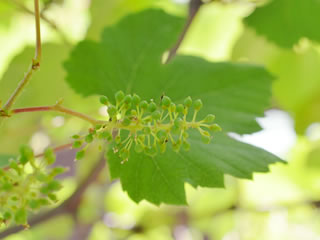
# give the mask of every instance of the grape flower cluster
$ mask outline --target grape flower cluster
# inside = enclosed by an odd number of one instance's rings
[[[62,188],[61,184],[54,178],[58,175],[63,173],[66,169],[62,167],[54,167],[50,166],[55,162],[55,155],[52,149],[48,149],[44,152],[42,160],[37,161],[31,148],[27,146],[22,146],[20,149],[20,155],[17,160],[11,159],[8,167],[0,169],[0,224],[8,224],[11,222],[28,227],[27,222],[27,216],[29,211],[38,211],[41,207],[50,205],[56,202],[57,200],[56,192]]]
[[[131,148],[138,153],[143,153],[152,157],[159,153],[164,153],[170,142],[174,151],[179,152],[181,148],[188,151],[190,147],[188,130],[193,129],[197,129],[201,135],[201,140],[208,145],[212,137],[212,132],[221,130],[220,126],[214,123],[215,115],[210,114],[200,121],[197,120],[197,114],[203,106],[201,99],[193,101],[190,96],[184,100],[182,104],[176,104],[167,96],[162,96],[159,104],[152,100],[148,102],[140,98],[137,94],[131,95],[125,95],[121,90],[115,94],[115,103],[112,103],[107,97],[103,96],[100,98],[100,102],[107,107],[109,118],[106,124],[99,125],[89,130],[89,134],[85,136],[85,142],[90,143],[96,137],[110,142],[114,141],[115,145],[113,151],[119,155],[123,163],[129,160]],[[82,140],[76,140],[73,147],[80,147],[82,144]],[[78,160],[84,156],[84,149],[77,153]]]

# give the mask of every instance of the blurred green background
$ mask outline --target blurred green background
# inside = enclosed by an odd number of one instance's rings
[[[68,216],[54,218],[29,230],[5,238],[9,240],[78,239],[102,240],[109,239],[166,239],[187,240],[192,239],[215,240],[320,240],[320,49],[318,44],[302,38],[293,48],[280,48],[244,25],[243,19],[251,13],[255,6],[252,1],[242,1],[228,3],[211,3],[203,6],[195,20],[179,52],[200,56],[213,61],[238,61],[264,65],[276,76],[273,86],[272,106],[259,121],[264,130],[249,136],[233,136],[242,140],[261,147],[287,160],[289,164],[272,166],[270,174],[254,174],[254,181],[239,180],[226,176],[226,189],[194,189],[186,184],[189,207],[162,206],[157,207],[145,202],[136,205],[122,190],[119,182],[110,182],[107,169],[87,191],[75,218]],[[19,107],[52,104],[63,97],[65,106],[95,116],[100,116],[102,112],[96,97],[83,98],[75,93],[64,80],[65,74],[62,64],[68,57],[73,45],[84,39],[98,40],[103,28],[114,23],[127,14],[151,7],[162,8],[173,14],[184,16],[188,13],[186,0],[52,0],[43,2],[45,16],[57,25],[58,31],[46,22],[42,22],[43,50],[43,63],[40,71],[34,78],[17,103]],[[25,72],[34,52],[34,20],[32,15],[24,10],[22,6],[33,9],[33,0],[0,0],[0,99],[5,101]],[[13,117],[1,127],[0,144],[0,153],[16,154],[21,144],[30,144],[38,154],[50,145],[54,146],[68,142],[73,134],[86,130],[88,125],[79,120],[52,113],[33,113]],[[86,158],[75,166],[72,153],[66,152],[59,153],[58,160],[71,168],[70,172],[64,178],[64,188],[60,193],[61,200],[67,198],[75,188],[78,181],[85,176],[98,157],[97,149],[91,149]]]

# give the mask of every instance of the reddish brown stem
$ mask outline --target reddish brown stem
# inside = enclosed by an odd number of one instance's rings
[[[185,38],[190,27],[193,21],[200,9],[200,8],[204,3],[200,0],[190,0],[189,7],[189,12],[187,20],[185,25],[175,45],[170,49],[169,54],[165,62],[166,63],[173,59],[182,43]]]
[[[105,122],[107,121],[103,121],[95,119],[85,114],[81,113],[75,111],[64,107],[59,104],[55,104],[57,105],[50,106],[46,106],[32,107],[24,108],[14,109],[10,111],[9,116],[12,115],[21,113],[32,112],[50,111],[54,111],[64,113],[84,120],[89,122],[94,125],[103,124],[107,123]]]
[[[73,144],[74,143],[70,143],[62,145],[61,145],[54,148],[53,149],[53,150],[55,153],[65,149],[71,148]],[[39,158],[44,156],[44,153],[39,154],[35,155],[35,158]]]
[[[52,109],[52,107],[50,106],[43,106],[41,107],[35,107],[21,108],[12,110],[11,113],[15,114],[27,112],[31,112],[46,111],[51,111]]]

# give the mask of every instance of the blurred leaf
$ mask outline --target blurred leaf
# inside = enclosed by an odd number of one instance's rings
[[[102,31],[105,27],[114,23],[122,17],[128,14],[145,8],[150,6],[154,1],[150,0],[107,0],[109,1],[101,0],[95,0],[91,2],[90,8],[91,18],[91,23],[89,29],[88,29],[86,38],[91,39],[98,40],[100,37]]]
[[[98,113],[98,108],[100,105],[95,98],[85,99],[74,92],[64,80],[65,76],[65,72],[62,66],[70,51],[70,47],[51,43],[47,43],[43,45],[43,54],[42,58],[41,69],[34,74],[30,82],[22,93],[15,104],[14,108],[21,107],[25,107],[49,105],[55,104],[57,100],[64,98],[63,104],[76,110],[81,112],[85,112],[95,117]],[[46,130],[50,132],[50,136],[61,136],[60,138],[65,144],[66,138],[78,131],[82,128],[77,121],[65,121],[64,127],[57,128],[53,127],[50,116],[55,115],[62,115],[58,113],[47,113],[42,112],[38,113],[29,113],[17,115],[7,119],[1,129],[0,140],[1,142],[0,151],[7,153],[15,153],[21,144],[27,144],[33,133],[39,130],[43,131]],[[16,56],[11,61],[0,82],[0,98],[4,103],[23,77],[31,62],[31,60],[34,56],[34,47],[26,47]],[[44,121],[40,121],[44,115],[49,115],[46,122],[50,122],[44,127]],[[81,125],[83,120],[79,120]]]
[[[312,144],[313,146],[308,153],[306,159],[306,165],[311,169],[315,170],[320,170],[320,141],[317,141]]]
[[[320,55],[314,48],[309,48],[304,51],[300,52],[284,51],[279,53],[270,63],[270,70],[279,76],[279,80],[274,82],[274,93],[281,106],[293,114],[295,121],[295,127],[297,132],[301,134],[305,134],[305,129],[312,123],[320,120],[320,71],[319,67],[320,63]]]
[[[5,0],[3,1],[4,0],[0,1],[0,26],[3,26],[8,27],[11,21],[11,19],[17,11],[14,6],[13,4],[12,4],[8,1]]]
[[[303,37],[306,37],[315,41],[320,41],[320,32],[318,29],[318,23],[320,20],[320,2],[317,0],[273,0],[265,5],[256,9],[250,16],[245,19],[245,23],[256,30],[258,34],[262,34],[270,40],[282,47],[290,48]]]
[[[33,75],[32,80],[17,102],[16,106],[20,106],[54,104],[59,99],[72,93],[63,80],[65,75],[64,71],[62,67],[62,62],[67,58],[70,48],[64,45],[48,44],[43,44],[43,53],[41,69]],[[12,60],[8,68],[0,81],[0,99],[7,100],[13,90],[14,90],[28,68],[34,55],[34,47],[27,47]],[[59,89],[59,91],[52,91],[52,89]]]
[[[290,112],[295,121],[295,128],[298,133],[304,134],[306,129],[311,123],[320,121],[320,113],[318,109],[320,109],[320,69],[319,71],[320,59],[319,50],[306,41],[302,42],[301,45],[293,50],[279,48],[269,43],[262,38],[257,36],[250,30],[246,30],[235,46],[233,53],[233,60],[244,59],[251,62],[257,62],[266,65],[269,71],[273,73],[277,80],[273,82],[273,92],[277,105],[285,110]]]
[[[177,153],[170,149],[163,154],[159,154],[153,158],[145,155],[136,153],[132,149],[129,161],[121,165],[121,160],[118,155],[113,153],[112,149],[109,150],[108,156],[110,169],[112,178],[120,178],[123,188],[135,202],[139,202],[144,199],[158,205],[161,203],[178,204],[186,204],[184,184],[186,181],[195,187],[199,186],[206,187],[224,187],[223,173],[229,174],[241,178],[252,178],[252,172],[256,171],[263,172],[268,172],[268,164],[274,163],[281,160],[271,154],[261,149],[255,147],[235,140],[222,134],[216,134],[214,140],[208,145],[202,143],[198,134],[192,134],[190,139],[191,149],[188,153],[183,151]]]
[[[16,157],[12,155],[4,155],[0,154],[0,168],[6,167],[9,163],[10,158],[11,159],[13,159]]]

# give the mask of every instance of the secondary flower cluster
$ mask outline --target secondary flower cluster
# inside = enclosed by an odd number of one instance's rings
[[[50,205],[57,201],[57,198],[55,194],[61,187],[60,183],[54,179],[58,175],[64,172],[66,170],[61,167],[56,167],[46,171],[46,167],[52,165],[55,160],[55,155],[53,151],[49,149],[45,151],[42,162],[37,163],[31,148],[26,146],[20,147],[20,157],[16,160],[12,159],[8,167],[0,170],[0,223],[8,224],[12,221],[20,225],[27,227],[27,219],[28,211],[34,211],[39,209],[44,206]]]
[[[193,101],[191,97],[187,97],[182,104],[174,104],[168,96],[162,96],[159,104],[152,100],[148,102],[142,99],[137,95],[125,95],[121,90],[115,94],[115,103],[112,103],[108,98],[104,96],[100,98],[100,102],[107,106],[107,111],[109,116],[109,120],[107,124],[97,126],[89,131],[89,134],[85,137],[85,141],[89,143],[96,137],[107,140],[109,142],[115,141],[114,152],[119,154],[123,162],[128,161],[131,149],[139,153],[144,153],[149,156],[153,157],[159,152],[165,152],[169,142],[173,150],[179,152],[182,147],[187,152],[190,148],[188,129],[197,129],[201,135],[203,142],[208,144],[212,137],[210,132],[222,130],[219,126],[214,123],[215,116],[210,114],[200,121],[197,120],[197,115],[203,105],[200,99]],[[73,147],[81,147],[81,141],[76,141]],[[78,153],[77,158],[81,158],[84,153],[83,149]]]

